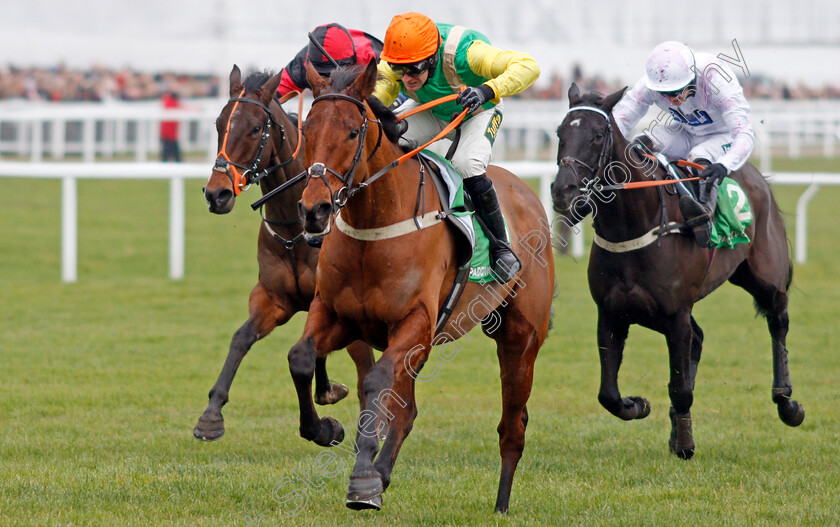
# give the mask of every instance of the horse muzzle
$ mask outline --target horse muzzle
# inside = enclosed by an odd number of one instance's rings
[[[578,185],[573,180],[559,176],[556,180],[552,182],[550,187],[553,207],[555,211],[562,214],[569,211],[574,200],[581,195]]]
[[[315,236],[321,236],[325,235],[330,231],[333,208],[329,202],[324,201],[318,203],[310,208],[306,207],[302,202],[298,202],[298,212],[303,224],[304,231],[309,234]]]
[[[235,201],[235,197],[233,191],[225,187],[219,187],[212,189],[204,186],[203,193],[206,201],[208,205],[209,211],[215,214],[226,214],[232,211]]]

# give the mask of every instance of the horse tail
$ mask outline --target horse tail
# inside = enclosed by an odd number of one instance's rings
[[[548,328],[547,335],[549,335],[554,326],[554,320],[555,312],[554,301],[558,296],[558,288],[555,282],[554,289],[552,295],[552,302],[550,307],[549,316],[549,323]]]

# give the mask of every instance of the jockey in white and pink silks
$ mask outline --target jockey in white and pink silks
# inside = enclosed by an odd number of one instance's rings
[[[673,159],[687,159],[708,166],[702,173],[699,202],[686,192],[680,199],[680,208],[688,224],[693,227],[698,244],[706,247],[710,234],[711,220],[717,199],[717,187],[723,177],[743,166],[752,152],[754,145],[754,134],[749,117],[749,107],[739,83],[733,72],[713,55],[705,53],[695,53],[685,44],[671,41],[662,43],[655,47],[646,62],[646,73],[623,97],[612,112],[621,132],[625,136],[645,115],[652,104],[667,112],[667,118],[658,118],[644,132],[652,140],[654,149]]]

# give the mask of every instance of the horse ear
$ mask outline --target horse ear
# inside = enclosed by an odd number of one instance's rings
[[[573,82],[569,90],[568,95],[569,100],[570,104],[570,108],[581,103],[580,91],[577,85]]]
[[[602,105],[604,110],[610,113],[614,107],[620,100],[627,89],[627,85],[625,87],[618,91],[614,93],[609,95],[603,99]]]
[[[328,86],[328,82],[320,75],[311,63],[307,59],[306,64],[306,77],[315,97],[318,97],[323,90]]]
[[[238,95],[241,91],[243,87],[241,81],[241,71],[235,63],[230,74],[229,80],[230,88],[230,96],[233,97]]]
[[[280,83],[282,76],[282,72],[270,78],[258,91],[258,95],[262,103],[267,106],[269,105]]]
[[[373,93],[378,77],[378,70],[376,60],[371,60],[362,74],[359,75],[347,91],[356,95],[358,99],[363,100]]]

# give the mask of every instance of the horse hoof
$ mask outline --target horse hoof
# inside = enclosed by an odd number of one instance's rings
[[[193,436],[197,439],[204,441],[214,441],[219,439],[225,434],[224,420],[220,412],[217,417],[206,412],[199,418],[199,419],[193,431]]]
[[[672,452],[679,458],[685,460],[689,460],[694,456],[695,449],[693,445],[690,447],[680,447],[672,448]]]
[[[351,476],[345,503],[347,507],[356,510],[372,509],[381,510],[382,500],[381,496],[384,491],[384,487],[381,478],[377,475],[363,477],[353,477]]]
[[[799,426],[803,422],[805,415],[805,411],[801,404],[794,400],[786,401],[777,405],[779,416],[782,421],[787,425],[793,427]]]
[[[348,498],[344,504],[350,509],[358,511],[363,510],[374,510],[379,511],[382,507],[382,495],[378,495],[372,498],[366,499],[352,500]]]
[[[320,420],[321,432],[313,441],[320,446],[327,447],[338,445],[343,441],[345,434],[342,425],[335,419],[331,417],[325,417]]]
[[[672,424],[672,429],[669,441],[669,450],[681,459],[688,460],[693,457],[695,450],[695,444],[693,439],[691,418],[690,413],[682,414],[678,414],[672,407],[669,414]]]
[[[635,419],[642,419],[648,416],[651,410],[651,406],[648,401],[644,398],[639,396],[630,396],[628,399],[633,402],[633,404],[637,412]]]
[[[322,405],[327,405],[334,404],[345,398],[349,394],[349,390],[346,385],[339,383],[331,383],[330,391],[322,393],[316,393],[314,399],[317,404]]]

